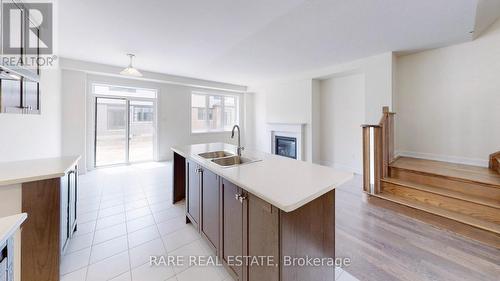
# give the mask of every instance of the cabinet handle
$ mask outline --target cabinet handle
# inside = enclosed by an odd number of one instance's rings
[[[239,201],[240,201],[240,199],[241,195],[239,194],[235,194],[235,199]]]
[[[203,171],[203,169],[202,168],[198,168],[196,171],[199,173],[202,173]]]
[[[245,195],[240,195],[239,198],[240,203],[243,203],[247,198],[247,196]]]

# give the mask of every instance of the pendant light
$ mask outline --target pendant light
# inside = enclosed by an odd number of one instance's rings
[[[141,72],[135,68],[133,66],[133,58],[136,56],[133,54],[127,54],[128,57],[129,55],[130,61],[128,67],[127,67],[122,71],[119,73],[122,75],[137,77],[141,77],[143,76]]]

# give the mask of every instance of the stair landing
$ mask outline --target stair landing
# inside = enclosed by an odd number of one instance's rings
[[[425,173],[461,181],[491,185],[500,188],[500,174],[486,167],[481,167],[459,164],[445,162],[432,160],[404,157],[400,157],[390,164],[391,167],[408,170],[415,172]]]

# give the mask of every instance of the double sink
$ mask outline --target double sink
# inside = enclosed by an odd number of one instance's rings
[[[208,159],[212,162],[222,167],[230,167],[260,161],[260,159],[250,158],[239,156],[229,152],[225,151],[214,151],[212,152],[207,152],[198,154],[199,156],[203,158]]]

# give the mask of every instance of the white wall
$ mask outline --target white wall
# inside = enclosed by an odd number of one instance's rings
[[[199,89],[183,86],[163,84],[160,91],[158,107],[159,113],[159,160],[170,160],[172,157],[171,146],[195,143],[224,142],[227,143],[235,143],[237,139],[230,139],[231,132],[217,133],[202,133],[192,134],[190,121],[191,115],[190,95],[193,90],[201,91]],[[235,94],[240,96],[240,123],[244,124],[244,115],[242,108],[244,101],[242,94]]]
[[[381,55],[368,58],[363,64],[361,72],[365,74],[365,123],[370,124],[378,124],[382,116],[382,106],[389,106],[392,110],[393,106],[393,63],[394,57],[392,53],[387,53]]]
[[[250,146],[254,147],[253,142],[255,138],[255,123],[254,114],[256,109],[255,106],[255,93],[244,93],[243,96],[243,122],[240,122],[241,126],[240,126],[242,137],[241,135],[241,139],[242,145],[246,147]]]
[[[85,173],[85,164],[87,163],[86,152],[86,134],[84,129],[80,129],[86,127],[86,88],[87,78],[85,73],[76,71],[67,70],[63,70],[61,75],[62,79],[61,85],[62,91],[62,154],[65,156],[79,155],[82,157],[78,164],[80,168],[80,172]]]
[[[382,115],[382,106],[394,107],[393,106],[395,55],[391,52],[381,54],[357,60],[320,69],[310,71],[300,74],[300,77],[310,77],[314,79],[322,80],[337,76],[343,76],[362,72],[365,76],[365,118],[364,123],[371,124],[378,124]]]
[[[42,69],[40,85],[41,105],[41,115],[0,114],[0,162],[9,161],[25,160],[39,158],[44,158],[57,157],[61,155],[61,98],[60,79],[61,71],[56,68],[52,69]]]
[[[0,162],[36,159],[39,158],[49,158],[61,156],[61,116],[62,112],[61,107],[61,71],[56,60],[54,66],[41,66],[40,71],[40,103],[41,115],[35,115],[5,114],[0,114]],[[53,39],[52,46],[54,55],[58,55],[58,38],[59,34],[58,29],[58,1],[53,1]]]
[[[497,21],[491,28],[475,41],[400,57],[397,60],[397,71],[396,118],[397,130],[396,147],[399,152],[406,155],[479,165],[487,165],[487,159],[489,154],[500,150],[500,21]]]
[[[157,157],[158,161],[170,160],[172,156],[170,146],[195,143],[218,142],[235,143],[230,137],[230,132],[193,134],[190,130],[191,126],[190,96],[192,91],[198,91],[224,93],[240,96],[240,123],[245,125],[245,98],[243,94],[232,92],[165,83],[162,83],[95,74],[88,74],[82,71],[68,69],[64,69],[62,77],[66,80],[62,81],[64,96],[64,104],[68,106],[63,112],[63,151],[65,155],[88,155],[83,162],[88,170],[93,168],[93,127],[92,100],[89,91],[89,83],[96,82],[135,87],[152,88],[158,90],[157,109]]]
[[[267,152],[271,152],[271,148],[269,143],[267,129],[267,113],[266,94],[263,90],[256,88],[252,89],[253,101],[253,114],[250,115],[254,121],[253,131],[246,140],[246,145],[252,148],[263,151]]]
[[[319,92],[318,80],[324,80],[334,77],[344,76],[352,74],[364,74],[363,92],[364,96],[363,111],[363,120],[356,119],[359,132],[361,134],[360,125],[364,123],[377,124],[382,116],[382,107],[386,105],[392,107],[393,91],[393,53],[385,53],[379,55],[351,62],[311,71],[297,75],[288,79],[276,81],[261,81],[249,86],[249,91],[254,92],[254,108],[255,112],[253,116],[255,133],[253,132],[254,139],[246,141],[256,148],[267,152],[271,151],[270,142],[267,132],[267,123],[275,122],[280,123],[306,123],[305,132],[304,155],[306,160],[320,164],[322,157],[319,146],[318,124],[323,117],[318,113],[322,111],[318,98]],[[352,154],[357,153],[352,150]],[[357,172],[357,168],[352,170]]]
[[[365,74],[355,74],[341,77],[334,77],[320,82],[320,129],[319,133],[320,153],[319,163],[344,170],[362,173],[362,139],[360,126],[365,120]]]
[[[305,139],[303,140],[304,154],[305,161],[312,161],[312,128],[311,124],[312,120],[312,79],[299,79],[301,80],[281,81],[259,84],[250,88],[250,92],[254,92],[255,127],[254,135],[256,139],[248,142],[252,144],[256,149],[271,153],[271,146],[268,132],[267,131],[267,123],[305,123]]]
[[[311,79],[302,79],[300,80],[296,80],[266,84],[266,101],[267,105],[266,109],[267,117],[267,121],[273,123],[307,123],[311,121],[310,110],[303,110],[311,106],[311,90],[312,85]]]

